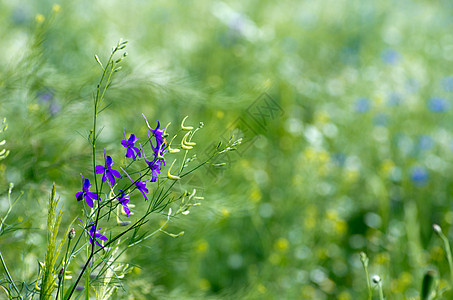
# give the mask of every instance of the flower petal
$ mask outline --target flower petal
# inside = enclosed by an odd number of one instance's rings
[[[125,205],[123,202],[123,208],[125,212],[127,217],[129,217],[130,213],[130,211],[126,203]]]
[[[96,174],[103,174],[105,170],[105,167],[101,165],[97,165],[96,168]]]
[[[88,205],[89,206],[92,208],[94,203],[93,204],[93,200],[89,197],[88,196],[87,194],[86,201],[86,202]]]
[[[84,190],[87,190],[85,191],[89,190],[90,186],[91,188],[91,184],[89,180],[89,179],[85,178],[84,183]]]
[[[77,194],[76,192],[76,197],[77,201],[81,201],[83,198],[83,192],[78,192]]]
[[[106,159],[106,164],[107,168],[110,168],[113,164],[114,163],[113,159],[109,156],[107,156]]]
[[[118,178],[121,178],[121,174],[116,170],[112,169],[110,170],[112,175]]]
[[[101,234],[97,233],[95,235],[96,240],[97,239],[101,239],[99,240],[107,241],[108,239],[108,238]]]

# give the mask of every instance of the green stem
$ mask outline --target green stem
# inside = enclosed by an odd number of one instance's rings
[[[0,251],[0,259],[4,269],[5,269],[6,274],[9,281],[13,287],[15,291],[20,299],[24,299],[23,298],[14,282],[14,281],[11,276],[5,262],[3,257]]]
[[[96,170],[96,143],[97,137],[96,133],[97,127],[97,121],[98,109],[104,98],[105,93],[108,88],[111,81],[112,74],[114,73],[116,63],[112,60],[115,53],[119,50],[119,43],[113,50],[109,58],[106,66],[103,71],[100,81],[97,87],[96,95],[94,101],[94,110],[92,135],[91,139],[92,149],[92,159],[93,169],[94,183],[97,195],[99,195],[99,189],[103,187],[98,187],[97,181]],[[86,299],[90,298],[89,297],[89,280],[90,268],[87,268],[90,261],[95,253],[95,243],[93,242],[90,253],[89,257],[77,279],[75,284],[71,290],[68,299],[70,299],[77,285],[86,269],[87,271],[86,278]],[[95,229],[97,229],[99,220],[100,213],[102,206],[98,203],[96,209],[96,218],[94,223]],[[107,81],[103,84],[107,74],[108,73]],[[101,94],[101,88],[103,85],[103,90]],[[110,69],[108,72],[107,70],[110,65]]]
[[[439,232],[439,235],[444,243],[447,259],[449,265],[451,282],[453,285],[453,262],[451,250],[449,242],[447,237],[441,232]]]
[[[379,290],[379,298],[380,300],[384,300],[384,295],[383,291],[382,282],[379,282],[378,286]]]
[[[65,276],[64,276],[67,269],[68,261],[67,257],[70,247],[71,239],[68,238],[68,244],[64,259],[63,268],[64,268],[63,275],[63,276],[59,284],[58,289],[60,289],[60,284],[61,286],[61,295],[65,296],[64,295],[64,284]],[[58,292],[57,290],[57,295],[56,300],[58,299]]]

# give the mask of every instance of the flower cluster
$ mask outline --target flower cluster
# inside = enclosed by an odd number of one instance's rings
[[[139,179],[133,180],[126,170],[121,167],[121,172],[113,168],[114,162],[111,156],[104,150],[104,163],[95,166],[95,173],[102,176],[102,183],[107,182],[115,196],[109,200],[118,200],[118,205],[122,206],[123,210],[128,218],[131,214],[129,203],[132,192],[119,189],[116,193],[114,190],[117,183],[122,178],[122,174],[126,175],[132,182],[132,188],[141,192],[147,202],[149,190],[146,186],[148,181],[155,182],[161,172],[163,166],[165,166],[164,153],[168,151],[165,136],[165,132],[166,128],[162,128],[158,120],[156,127],[152,128],[149,124],[145,116],[143,116],[148,127],[148,141],[144,145],[149,144],[151,149],[152,157],[147,157],[141,143],[137,148],[138,138],[132,133],[127,139],[125,130],[123,130],[124,139],[120,143],[126,150],[125,158],[131,158],[133,163],[139,158],[143,157],[147,166],[151,172],[151,179],[141,180],[145,176],[140,175]],[[89,179],[84,177],[81,173],[83,181],[82,191],[76,193],[76,197],[77,201],[85,200],[88,206],[93,208],[95,200],[101,201],[100,192],[96,186],[96,192],[90,191],[92,185]],[[101,246],[96,239],[105,241],[109,239],[99,233],[100,228],[96,229],[96,222],[91,228],[89,232],[91,242]]]

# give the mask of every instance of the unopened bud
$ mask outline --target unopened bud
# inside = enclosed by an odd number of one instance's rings
[[[436,234],[441,234],[442,232],[442,230],[440,226],[436,224],[433,224],[433,229]]]
[[[76,233],[74,228],[73,228],[69,231],[68,235],[68,239],[71,240],[75,237]]]
[[[61,268],[58,274],[58,278],[61,282],[62,277],[63,279],[64,273],[65,273],[64,268]]]
[[[380,276],[376,275],[375,274],[372,278],[373,283],[378,284],[382,281],[381,280]]]

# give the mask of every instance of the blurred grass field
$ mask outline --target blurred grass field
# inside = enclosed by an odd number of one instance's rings
[[[451,196],[453,189],[452,163],[453,139],[452,106],[453,78],[453,5],[448,1],[228,1],[60,1],[1,1],[0,11],[0,117],[6,117],[9,129],[0,137],[11,154],[0,163],[0,211],[8,209],[6,198],[9,182],[15,183],[15,192],[26,192],[11,214],[22,228],[1,238],[0,248],[15,278],[31,282],[44,255],[47,196],[54,181],[64,204],[66,227],[80,212],[73,195],[80,189],[80,172],[88,173],[91,150],[85,138],[92,123],[92,95],[101,73],[93,54],[104,60],[120,37],[129,41],[128,55],[106,98],[112,104],[99,116],[103,129],[99,146],[115,152],[124,133],[144,128],[142,117],[176,125],[186,114],[190,124],[206,124],[197,137],[197,155],[204,156],[212,145],[225,138],[237,124],[244,133],[244,146],[224,159],[229,163],[222,169],[203,169],[178,188],[198,190],[206,199],[187,216],[171,222],[166,231],[186,233],[177,239],[161,234],[121,258],[137,267],[123,279],[126,287],[114,296],[121,299],[367,299],[366,277],[358,255],[362,250],[370,257],[369,273],[380,275],[387,299],[418,299],[424,273],[429,269],[437,270],[439,289],[452,286],[442,241],[432,232],[432,224],[439,224],[450,239],[453,220]],[[150,224],[150,230],[162,221],[156,217]]]

